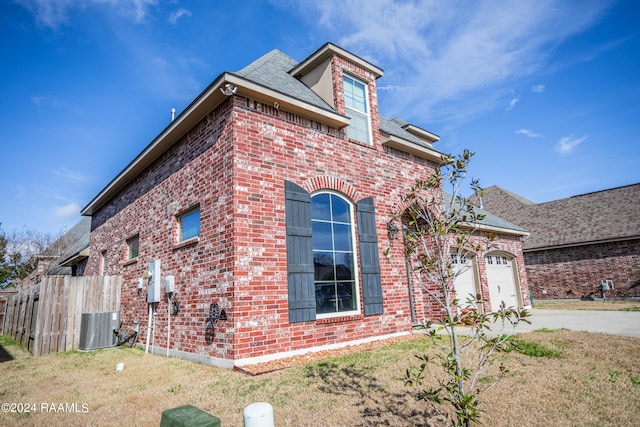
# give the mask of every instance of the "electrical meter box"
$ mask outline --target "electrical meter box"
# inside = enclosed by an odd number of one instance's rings
[[[149,263],[148,276],[148,286],[147,303],[155,303],[160,302],[161,298],[161,264],[160,260],[154,260]]]
[[[175,279],[173,275],[170,275],[165,278],[165,293],[170,294],[171,292],[171,294],[175,293]]]

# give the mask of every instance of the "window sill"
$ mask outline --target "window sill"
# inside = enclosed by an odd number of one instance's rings
[[[374,149],[375,147],[373,143],[364,142],[356,139],[348,138],[349,143],[353,143],[367,148]]]
[[[123,265],[124,267],[135,264],[138,262],[138,257],[137,257],[130,260],[125,261]]]
[[[321,315],[324,317],[316,317],[316,324],[322,324],[337,323],[358,320],[364,317],[359,311],[354,311],[352,312],[348,312],[336,314],[326,315]]]
[[[193,246],[199,243],[199,236],[196,236],[178,243],[173,246],[173,250],[177,250],[185,248],[191,246]]]

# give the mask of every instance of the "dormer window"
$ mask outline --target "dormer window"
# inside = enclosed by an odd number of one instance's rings
[[[351,119],[351,123],[347,128],[348,137],[361,142],[371,144],[370,120],[367,99],[367,95],[366,84],[350,76],[344,75],[344,96],[346,111],[346,116]]]

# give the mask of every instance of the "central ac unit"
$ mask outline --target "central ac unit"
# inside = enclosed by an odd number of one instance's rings
[[[120,311],[107,311],[105,312],[99,312],[81,313],[80,341],[79,346],[79,351],[86,351],[109,347],[113,347],[116,343],[114,330],[120,327]]]

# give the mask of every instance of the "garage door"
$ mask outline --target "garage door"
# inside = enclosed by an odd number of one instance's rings
[[[455,284],[456,295],[460,302],[459,301],[460,306],[465,308],[470,307],[475,307],[475,304],[471,305],[465,302],[470,298],[470,294],[474,296],[478,293],[476,285],[473,265],[472,261],[464,257],[460,257],[453,255],[452,261],[456,269],[457,275],[454,282]]]
[[[492,311],[497,311],[500,307],[502,300],[507,307],[518,307],[516,292],[516,285],[514,275],[512,259],[501,255],[489,255],[485,257],[491,307]]]

